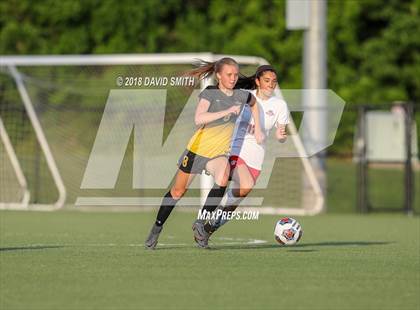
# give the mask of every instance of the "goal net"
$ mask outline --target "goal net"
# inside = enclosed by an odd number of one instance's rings
[[[0,115],[2,122],[0,148],[0,208],[14,208],[19,207],[50,210],[65,206],[88,207],[107,206],[121,209],[159,205],[162,197],[169,187],[176,169],[177,160],[194,130],[193,115],[198,93],[209,81],[193,84],[179,77],[190,68],[195,59],[214,61],[222,56],[205,53],[200,54],[122,55],[96,56],[51,56],[3,57],[0,62]],[[299,156],[304,152],[293,123],[289,127],[292,143],[287,146],[297,156],[281,158],[276,158],[267,154],[268,165],[264,166],[261,178],[255,189],[242,205],[272,212],[294,214],[314,214],[321,211],[324,199],[308,160]],[[212,182],[204,175],[192,182],[191,189],[181,201],[182,205],[199,205],[203,187]],[[258,57],[232,56],[239,62],[241,74],[251,75],[257,67],[268,62]],[[270,142],[269,148],[282,148],[281,144]]]

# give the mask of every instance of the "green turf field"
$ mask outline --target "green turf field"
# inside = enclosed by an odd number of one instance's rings
[[[144,251],[142,244],[155,213],[93,213],[64,211],[52,213],[2,211],[0,217],[0,309],[273,309],[420,309],[420,266],[419,262],[420,217],[408,218],[402,215],[328,215],[298,218],[304,227],[304,235],[299,245],[291,247],[280,247],[275,244],[272,233],[276,216],[263,216],[257,221],[236,221],[229,224],[213,237],[210,250],[196,248],[192,240],[191,223],[194,217],[193,213],[176,212],[169,220],[161,238],[162,245],[155,251]]]

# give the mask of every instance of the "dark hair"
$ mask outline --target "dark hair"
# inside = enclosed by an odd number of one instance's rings
[[[214,62],[210,62],[199,59],[195,62],[193,64],[196,68],[186,72],[182,75],[190,76],[194,77],[198,79],[202,79],[206,78],[210,76],[214,73],[217,73],[221,71],[223,66],[226,65],[234,65],[238,67],[239,67],[238,63],[232,58],[228,57],[224,57]]]
[[[250,76],[240,75],[237,82],[235,86],[235,88],[246,89],[256,89],[256,86],[255,79],[259,79],[264,73],[268,71],[277,74],[276,70],[271,66],[269,65],[262,65],[257,68],[257,69],[254,75]]]

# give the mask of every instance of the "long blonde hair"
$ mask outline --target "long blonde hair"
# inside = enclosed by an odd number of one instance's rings
[[[199,59],[194,63],[193,64],[196,68],[188,71],[183,74],[185,75],[194,77],[198,79],[202,79],[206,78],[210,76],[214,73],[219,73],[222,69],[224,65],[234,65],[238,67],[239,67],[238,63],[232,58],[228,57],[224,57],[214,62],[210,62]]]

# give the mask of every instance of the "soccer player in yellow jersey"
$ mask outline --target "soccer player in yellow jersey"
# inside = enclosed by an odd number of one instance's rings
[[[243,107],[249,105],[255,120],[255,137],[258,143],[262,143],[264,139],[264,134],[260,127],[258,105],[255,104],[255,97],[248,92],[238,89],[234,89],[239,73],[238,63],[234,59],[226,57],[214,62],[202,62],[199,67],[189,72],[190,75],[203,79],[214,73],[218,82],[216,86],[208,87],[200,93],[194,121],[199,128],[190,140],[178,163],[178,168],[173,186],[164,197],[158,212],[156,220],[145,243],[146,249],[154,249],[158,242],[158,238],[165,222],[179,199],[184,195],[196,174],[200,174],[204,170],[214,177],[215,184],[209,193],[203,208],[205,212],[212,212],[216,209],[224,195],[229,178],[230,170],[228,159],[228,154],[236,120]],[[207,240],[204,228],[204,220],[196,220],[193,225],[194,237],[199,246],[207,248]]]
[[[227,214],[234,211],[240,203],[244,197],[246,197],[253,188],[262,169],[263,164],[266,151],[266,143],[258,143],[253,133],[254,129],[254,120],[248,108],[241,113],[237,122],[237,129],[241,133],[233,135],[230,153],[231,172],[233,184],[227,191],[226,196],[222,201],[219,209],[224,211],[222,214],[218,212],[218,217],[212,219],[206,223],[205,228],[208,237],[223,225],[228,222]],[[275,129],[275,136],[278,141],[282,143],[286,142],[287,136],[286,127],[289,123],[290,113],[286,102],[282,99],[276,96],[274,92],[277,85],[277,74],[274,68],[269,65],[263,65],[257,68],[255,74],[249,77],[243,76],[240,77],[235,87],[249,90],[254,96],[260,111],[259,122],[267,138],[272,130]]]

